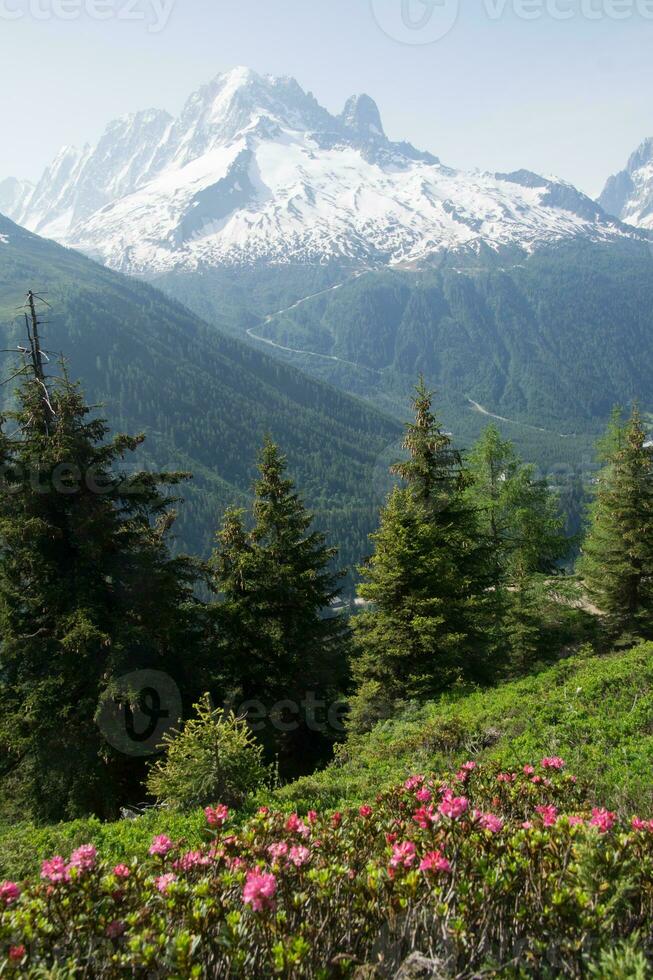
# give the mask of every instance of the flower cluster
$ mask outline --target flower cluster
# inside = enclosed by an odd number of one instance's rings
[[[468,975],[524,961],[535,975],[585,975],[589,957],[629,935],[653,931],[653,821],[637,816],[623,822],[615,813],[589,802],[558,756],[510,771],[469,761],[446,779],[414,773],[399,787],[347,812],[280,813],[263,806],[251,819],[238,823],[221,804],[206,809],[206,845],[192,851],[163,833],[152,840],[147,860],[105,865],[91,844],[77,848],[67,860],[57,854],[43,863],[38,881],[0,883],[0,976],[63,975],[73,962],[79,974],[103,978],[118,976],[325,976],[325,964],[337,964],[337,976],[351,975],[362,965],[394,971],[412,949],[429,950],[454,975]]]

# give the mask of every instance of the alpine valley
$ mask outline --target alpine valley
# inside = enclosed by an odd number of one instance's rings
[[[493,415],[526,456],[546,466],[591,458],[590,446],[614,404],[638,397],[646,410],[653,406],[653,261],[647,220],[630,223],[647,210],[644,189],[640,209],[626,204],[627,191],[643,184],[651,148],[595,202],[564,181],[521,170],[511,173],[466,173],[446,165],[438,157],[387,137],[378,107],[368,95],[353,96],[335,116],[291,78],[275,78],[239,68],[217,77],[190,97],[177,119],[154,109],[112,121],[96,146],[63,149],[34,187],[18,179],[0,183],[0,208],[25,229],[81,251],[115,271],[148,280],[216,328],[345,391],[364,397],[387,414],[402,418],[418,371],[436,388],[444,419],[465,445]]]

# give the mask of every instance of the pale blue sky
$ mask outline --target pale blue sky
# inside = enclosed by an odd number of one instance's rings
[[[653,17],[653,0],[526,0],[532,21],[518,16],[514,5],[525,0],[505,0],[504,14],[494,19],[487,14],[504,0],[462,0],[457,24],[438,42],[408,45],[390,37],[379,27],[378,19],[394,34],[403,0],[176,0],[166,29],[152,34],[145,21],[110,18],[99,22],[79,13],[79,4],[100,3],[110,15],[130,3],[154,20],[153,4],[171,0],[0,0],[0,83],[5,94],[0,109],[3,136],[0,175],[36,177],[61,145],[95,140],[111,117],[153,105],[177,112],[191,91],[219,72],[243,63],[261,72],[293,75],[332,111],[339,110],[349,94],[366,91],[378,101],[388,134],[430,150],[452,166],[498,170],[527,168],[564,177],[591,194],[599,193],[606,176],[623,166],[628,155],[643,138],[653,134],[653,19],[645,19],[638,4],[648,3]],[[571,19],[557,20],[536,4],[558,3],[558,10],[575,12]],[[405,0],[410,18],[424,14],[423,0]],[[53,15],[60,3],[73,19],[65,21]],[[427,38],[414,28],[406,33],[413,41]],[[587,19],[587,11],[604,11],[599,19]],[[436,7],[433,17],[446,17],[446,11]],[[439,23],[429,18],[426,32]],[[615,9],[628,19],[614,20]],[[21,14],[8,21],[7,11]]]

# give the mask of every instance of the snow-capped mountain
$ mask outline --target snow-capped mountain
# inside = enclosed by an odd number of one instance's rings
[[[632,234],[569,184],[522,171],[511,174],[465,173],[443,165],[435,156],[387,139],[377,105],[366,95],[350,98],[339,117],[329,113],[293,79],[258,75],[243,67],[219,76],[191,96],[177,119],[155,109],[113,121],[95,148],[63,149],[28,197],[5,209],[15,221],[42,235],[83,250],[114,268],[131,273],[151,275],[172,270],[255,263],[324,262],[332,259],[372,264],[409,264],[447,248],[516,245],[530,250],[543,243],[578,236],[601,240]]]
[[[624,170],[609,178],[598,202],[608,214],[612,215],[629,224],[646,229],[653,229],[653,138],[647,138],[631,156]]]
[[[21,181],[11,177],[4,180],[0,181],[0,213],[6,214],[17,213],[24,207],[26,201],[32,193],[34,188],[30,182],[26,181]]]

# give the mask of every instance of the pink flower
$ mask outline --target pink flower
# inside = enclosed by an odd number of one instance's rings
[[[342,813],[338,812],[334,812],[331,818],[332,828],[336,829],[341,826],[343,818]]]
[[[464,797],[455,797],[448,793],[442,801],[439,807],[439,812],[444,816],[455,820],[461,817],[468,809],[468,800]]]
[[[433,805],[429,805],[428,808],[423,806],[414,812],[412,819],[420,828],[425,830],[435,823],[439,820],[439,816]]]
[[[310,824],[313,825],[318,822],[318,813],[314,810],[309,810],[307,814],[307,819]]]
[[[522,828],[525,830],[531,830],[533,827],[533,823],[530,821],[526,821],[522,823]]]
[[[0,884],[0,902],[7,906],[11,905],[20,898],[21,891],[19,886],[15,882],[9,881],[5,881]]]
[[[267,852],[273,861],[278,861],[288,853],[289,848],[287,843],[283,842],[279,842],[268,845]]]
[[[95,866],[97,855],[96,849],[93,845],[87,844],[79,847],[72,853],[68,868],[75,868],[81,873],[85,873],[92,870]]]
[[[592,818],[589,825],[597,827],[600,833],[606,833],[613,827],[616,820],[616,814],[609,811],[603,808],[593,808],[592,813]]]
[[[570,815],[568,818],[568,822],[570,826],[579,826],[584,824],[584,820],[581,816]]]
[[[226,822],[229,816],[229,810],[227,806],[221,804],[213,808],[211,807],[206,807],[204,812],[206,817],[207,822],[210,827],[222,827]]]
[[[477,763],[473,761],[466,761],[461,768],[465,771],[470,773],[474,771],[477,767]]]
[[[171,872],[155,878],[155,886],[160,893],[165,895],[172,884],[177,881],[177,876]]]
[[[310,860],[311,855],[309,849],[303,846],[294,846],[290,848],[289,857],[289,861],[297,867],[300,868]]]
[[[114,940],[120,938],[124,933],[126,929],[126,925],[123,921],[115,920],[108,924],[105,931],[107,938]]]
[[[155,856],[165,856],[172,850],[174,845],[168,836],[164,835],[159,835],[154,838],[149,850],[150,855]]]
[[[415,797],[419,802],[426,803],[430,802],[432,798],[432,794],[427,788],[422,788],[416,792]]]
[[[54,884],[70,881],[70,875],[66,863],[62,857],[58,855],[42,862],[41,871],[41,878],[49,883]]]
[[[501,831],[504,823],[502,818],[491,813],[483,813],[475,811],[475,816],[481,828],[493,833],[497,833]]]
[[[403,867],[408,868],[412,866],[416,859],[416,851],[415,844],[411,841],[406,841],[399,844],[394,844],[392,855],[390,862],[391,868]]]
[[[130,868],[124,864],[120,864],[115,866],[113,870],[113,874],[120,879],[125,879],[130,878],[131,874]]]
[[[501,773],[497,775],[497,781],[504,783],[511,783],[515,781],[516,777],[514,774]]]
[[[420,870],[425,872],[428,871],[435,871],[445,873],[451,872],[451,864],[442,854],[438,849],[425,854],[420,864]]]
[[[359,814],[361,817],[366,819],[372,816],[373,811],[371,806],[367,805],[364,805],[359,808]]]
[[[638,817],[633,817],[631,823],[632,829],[635,831],[642,831],[651,830],[650,826],[648,822]],[[0,896],[1,894],[1,885],[0,887]]]
[[[406,780],[404,784],[404,788],[409,791],[413,791],[419,787],[424,783],[425,779],[424,775],[413,775]]]
[[[174,863],[173,867],[177,870],[187,873],[197,867],[206,867],[212,862],[209,856],[200,851],[192,851],[183,855]]]
[[[561,770],[565,767],[565,763],[563,759],[559,757],[555,756],[553,757],[546,757],[541,760],[541,764],[542,768],[546,769]]]
[[[268,807],[266,806],[262,806],[257,810],[258,815],[263,816],[265,817],[269,815],[270,811]]]
[[[536,806],[536,812],[541,815],[543,824],[546,827],[551,827],[556,824],[558,815],[558,809],[553,805]]]
[[[23,945],[16,946],[10,946],[8,954],[9,958],[12,962],[20,962],[25,958],[26,954],[26,947]]]
[[[275,905],[275,896],[277,888],[276,877],[272,874],[266,874],[257,870],[253,870],[248,873],[242,896],[244,903],[251,905],[252,909],[258,912],[268,909],[273,909]]]
[[[308,836],[310,833],[310,829],[296,813],[292,813],[286,822],[285,827],[288,832],[297,833],[302,836]]]
[[[533,775],[535,771],[534,767],[532,765],[528,764],[523,766],[523,770],[524,774],[529,775]]]

